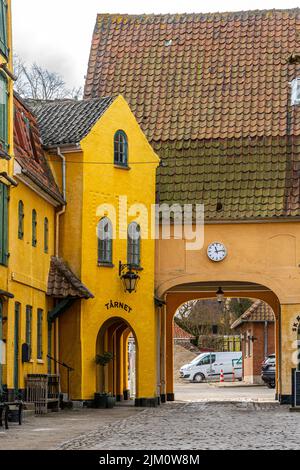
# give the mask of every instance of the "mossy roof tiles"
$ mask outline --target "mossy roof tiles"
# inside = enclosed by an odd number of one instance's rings
[[[160,202],[179,203],[205,202],[205,212],[207,220],[222,220],[296,217],[300,216],[299,162],[300,142],[300,107],[290,107],[290,81],[300,75],[300,63],[289,61],[290,56],[300,53],[300,9],[204,14],[136,15],[98,14],[94,31],[85,88],[85,98],[92,98],[122,94],[130,105],[147,137],[165,165],[158,170],[157,193]],[[223,209],[216,211],[216,203],[221,201]]]

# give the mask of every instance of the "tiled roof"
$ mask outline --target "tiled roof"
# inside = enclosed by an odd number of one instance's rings
[[[47,295],[57,298],[65,298],[69,297],[90,299],[94,297],[92,293],[88,290],[69,268],[63,259],[56,257],[52,257],[51,260],[49,275],[48,280],[48,284]]]
[[[194,338],[194,336],[184,330],[174,321],[173,324],[173,339],[180,339],[189,340]]]
[[[205,203],[205,217],[211,220],[240,220],[300,216],[300,188],[299,184],[300,158],[300,107],[290,107],[290,81],[300,74],[300,9],[286,10],[252,11],[229,13],[161,15],[98,15],[94,32],[85,89],[85,98],[122,94],[130,105],[147,137],[162,161],[163,166],[158,171],[157,193],[160,202]],[[289,60],[292,55],[297,60]]]
[[[235,329],[243,323],[248,322],[264,322],[266,321],[271,322],[275,321],[274,313],[270,306],[266,303],[262,301],[258,300],[253,303],[251,307],[244,312],[231,326],[231,329]]]
[[[128,102],[150,141],[193,139],[232,138],[267,136],[285,136],[287,129],[287,106],[290,90],[289,83],[296,75],[300,75],[300,63],[290,64],[288,60],[291,55],[300,51],[300,9],[287,10],[251,11],[228,13],[194,14],[140,15],[99,14],[95,25],[85,88],[85,98],[94,98],[100,96],[122,94]],[[293,113],[292,134],[300,135],[300,108]]]
[[[154,143],[153,148],[161,157],[165,165],[158,168],[157,189],[159,202],[187,204],[196,202],[204,204],[206,220],[253,219],[292,216],[300,216],[299,196],[300,140],[296,141],[293,148],[298,150],[292,153],[284,138],[262,138],[245,142],[241,140],[224,140],[190,141]]]
[[[14,151],[16,160],[22,168],[22,171],[41,188],[62,204],[64,203],[63,198],[55,181],[53,175],[47,162],[42,148],[39,130],[37,124],[36,119],[23,101],[16,93],[14,96]]]
[[[63,100],[59,101],[35,103],[34,109],[37,119],[42,139],[43,145],[49,146],[79,143],[89,132],[93,126],[114,100],[110,97],[105,97],[89,100],[83,100],[79,101],[73,100]]]

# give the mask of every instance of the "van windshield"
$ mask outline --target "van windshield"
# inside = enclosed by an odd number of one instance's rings
[[[202,358],[206,356],[207,355],[203,353],[199,355],[194,358],[191,362],[191,364],[198,363]]]

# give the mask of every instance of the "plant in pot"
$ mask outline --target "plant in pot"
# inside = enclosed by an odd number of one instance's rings
[[[115,403],[115,399],[111,394],[106,392],[105,389],[105,367],[113,358],[113,354],[109,352],[105,352],[101,355],[97,354],[96,356],[96,360],[95,358],[96,364],[97,364],[101,366],[102,374],[102,385],[103,389],[101,393],[95,393],[95,398],[94,400],[96,409],[97,408],[111,408],[113,407]]]

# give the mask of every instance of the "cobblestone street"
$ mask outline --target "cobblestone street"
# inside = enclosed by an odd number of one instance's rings
[[[271,404],[258,405],[254,403],[221,403],[169,403],[158,409],[147,409],[136,415],[83,435],[78,438],[63,444],[58,448],[70,450],[81,449],[106,450],[110,449],[119,450],[132,449],[151,450],[159,449],[176,450],[233,449],[298,449],[300,441],[300,414],[290,413],[287,407],[275,407]]]

